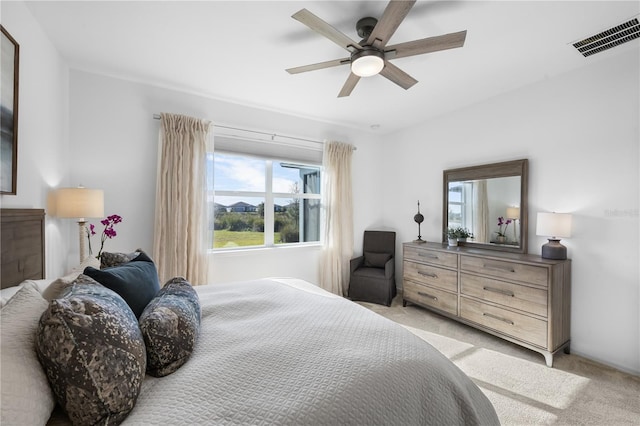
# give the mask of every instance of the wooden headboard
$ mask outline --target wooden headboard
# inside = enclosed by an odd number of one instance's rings
[[[0,247],[1,251],[0,260],[0,288],[4,288],[14,286],[26,279],[41,279],[45,277],[45,236],[44,221],[45,213],[43,209],[0,209],[1,224],[0,233]]]

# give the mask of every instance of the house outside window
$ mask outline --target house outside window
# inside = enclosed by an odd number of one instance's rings
[[[264,156],[215,150],[207,156],[208,189],[207,200],[209,209],[208,246],[214,249],[228,249],[252,247],[269,247],[310,243],[318,243],[320,239],[320,199],[321,165],[306,164]]]

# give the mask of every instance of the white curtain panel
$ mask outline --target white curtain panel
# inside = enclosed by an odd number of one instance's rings
[[[159,140],[159,150],[155,218],[153,255],[156,263],[161,284],[174,277],[181,276],[185,278],[193,285],[207,284],[208,267],[205,241],[207,224],[206,215],[206,156],[209,133],[212,126],[209,121],[181,115],[162,113]]]
[[[351,162],[353,149],[352,145],[339,142],[326,142],[323,157],[324,173],[324,181],[322,205],[325,213],[324,244],[321,254],[320,277],[320,286],[324,289],[340,296],[346,296],[349,282],[349,263],[353,253],[353,219]]]
[[[486,180],[474,181],[473,188],[473,205],[478,207],[474,209],[476,215],[474,218],[474,233],[475,241],[488,243],[490,240],[488,199],[487,188],[487,184]]]

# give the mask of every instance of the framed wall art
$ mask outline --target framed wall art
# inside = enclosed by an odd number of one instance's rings
[[[0,83],[0,123],[1,135],[0,158],[0,194],[16,194],[17,182],[18,116],[19,61],[19,45],[2,25],[1,30]]]

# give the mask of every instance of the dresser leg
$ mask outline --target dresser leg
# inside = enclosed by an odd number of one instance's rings
[[[546,352],[542,355],[544,355],[547,367],[551,368],[553,365],[553,354],[548,352]]]
[[[570,346],[568,343],[564,348],[563,350],[565,354],[570,354]]]
[[[403,307],[406,307],[407,305],[407,301],[403,299]]]

